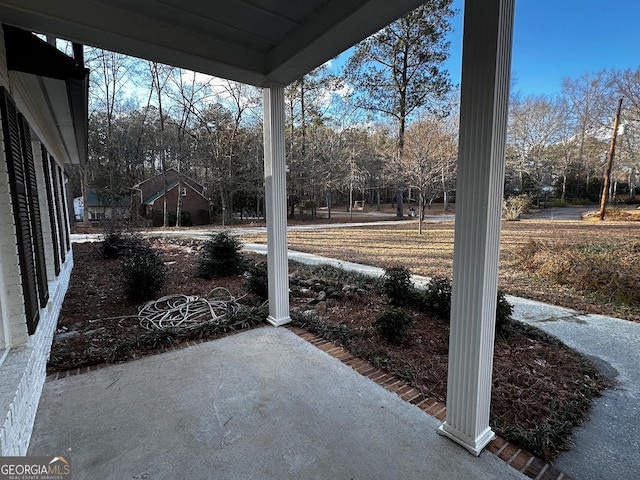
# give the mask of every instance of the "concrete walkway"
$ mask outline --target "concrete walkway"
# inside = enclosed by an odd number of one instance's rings
[[[569,473],[581,480],[640,478],[640,324],[599,315],[583,315],[571,310],[517,297],[507,297],[508,301],[514,305],[514,318],[533,325],[558,338],[567,345],[589,356],[602,374],[615,381],[615,385],[594,402],[588,423],[574,431],[572,450],[562,454],[553,464],[560,470]]]
[[[352,479],[356,480],[395,479],[486,479],[522,479],[527,478],[488,451],[475,458],[464,449],[435,432],[440,422],[284,328],[263,327],[206,343],[46,383],[36,419],[29,455],[62,455],[71,461],[73,478],[80,480],[115,479],[185,479],[264,480]]]
[[[640,394],[640,324],[599,315],[582,315],[572,310],[508,295],[507,299],[514,307],[513,318],[533,325],[558,338],[567,345],[589,356],[602,374],[615,382],[615,387],[608,390],[594,402],[589,421],[574,432],[572,449],[562,455],[553,463],[559,470],[572,475],[581,480],[625,479],[640,478]],[[384,272],[380,268],[346,262],[289,250],[289,258],[306,264],[327,264],[373,276],[380,276]],[[260,253],[266,253],[266,246],[248,243],[244,248]],[[412,276],[415,285],[423,285],[429,281],[428,277]]]

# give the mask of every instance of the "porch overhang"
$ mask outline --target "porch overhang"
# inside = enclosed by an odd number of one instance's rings
[[[273,83],[287,85],[421,4],[422,0],[251,0],[138,0],[134,2],[123,0],[57,0],[1,0],[0,17],[4,23],[86,44],[257,86],[267,86]]]
[[[17,72],[26,89],[34,99],[34,105],[48,105],[48,111],[42,112],[43,118],[50,119],[49,125],[56,125],[58,136],[64,140],[63,153],[70,163],[86,164],[88,137],[88,97],[89,71],[72,58],[61,52],[51,45],[29,32],[13,26],[3,25],[6,50],[7,69],[11,72]],[[43,101],[37,101],[39,96]]]

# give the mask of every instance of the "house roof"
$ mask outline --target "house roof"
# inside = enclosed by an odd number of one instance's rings
[[[160,190],[156,192],[152,195],[143,201],[144,206],[145,205],[152,205],[155,201],[163,196],[178,185],[178,181],[174,181],[167,185],[167,187]]]
[[[167,185],[167,187],[160,190],[154,193],[146,199],[145,198],[142,202],[143,205],[153,205],[155,201],[164,196],[168,192],[174,189],[180,183],[177,181],[173,181]],[[210,200],[206,197],[191,184],[183,181],[182,186],[187,187],[192,191],[198,195],[206,200],[208,204],[211,204]]]
[[[5,23],[78,42],[259,86],[290,83],[421,4],[421,0],[123,0],[0,0],[0,18]]]
[[[111,207],[111,201],[108,194],[103,195],[99,193],[94,189],[87,189],[87,208],[96,207]],[[114,199],[114,207],[130,207],[130,201],[127,197],[117,196]]]
[[[169,167],[166,171],[168,175],[170,173],[180,178],[182,182],[189,185],[193,190],[199,190],[200,195],[206,190],[205,186],[188,176],[180,172],[174,167]],[[159,173],[139,182],[132,187],[134,189],[138,189],[145,184],[163,175],[163,173],[161,172]]]

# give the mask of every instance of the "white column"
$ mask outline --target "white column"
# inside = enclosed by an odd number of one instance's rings
[[[465,1],[459,151],[456,196],[456,218],[447,400],[447,416],[439,431],[477,455],[495,436],[489,425],[499,253],[504,174],[504,162],[509,92],[514,0]]]
[[[268,321],[276,327],[290,322],[289,311],[289,293],[287,247],[287,225],[285,145],[284,134],[285,127],[284,98],[284,87],[280,85],[273,85],[263,90],[264,138],[265,209],[267,225],[269,312]]]

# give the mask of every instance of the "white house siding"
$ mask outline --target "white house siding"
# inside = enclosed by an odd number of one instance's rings
[[[26,455],[38,405],[46,374],[46,363],[49,357],[52,340],[73,265],[72,251],[67,251],[64,242],[59,246],[65,253],[65,262],[60,265],[60,273],[56,276],[54,269],[52,227],[49,217],[49,209],[39,135],[45,132],[47,148],[54,156],[62,151],[55,141],[55,137],[49,134],[56,129],[39,113],[46,110],[46,106],[34,104],[34,100],[25,89],[18,74],[7,72],[4,37],[0,27],[0,85],[6,88],[32,128],[33,155],[35,163],[45,252],[49,297],[48,303],[40,311],[40,319],[35,333],[29,337],[26,322],[14,218],[12,207],[3,133],[0,128],[0,332],[0,455]],[[61,228],[68,228],[68,219],[55,217]],[[64,182],[57,197],[64,201]],[[65,157],[57,157],[57,162],[63,162]]]
[[[28,336],[20,271],[14,217],[10,192],[8,168],[4,147],[4,132],[0,131],[0,147],[1,151],[0,158],[0,264],[1,268],[0,291],[0,303],[2,307],[0,314],[2,318],[3,334],[0,338],[0,349],[25,345],[28,340]]]
[[[34,158],[36,165],[36,174],[38,186],[38,191],[42,192],[39,196],[39,200],[41,215],[41,220],[44,242],[46,261],[47,279],[49,283],[50,292],[52,292],[52,286],[51,282],[55,282],[56,278],[54,262],[54,250],[52,237],[53,233],[49,212],[49,207],[46,193],[47,185],[45,181],[45,174],[42,155],[41,144],[39,141],[33,141],[33,146]],[[48,183],[53,184],[50,180]]]

